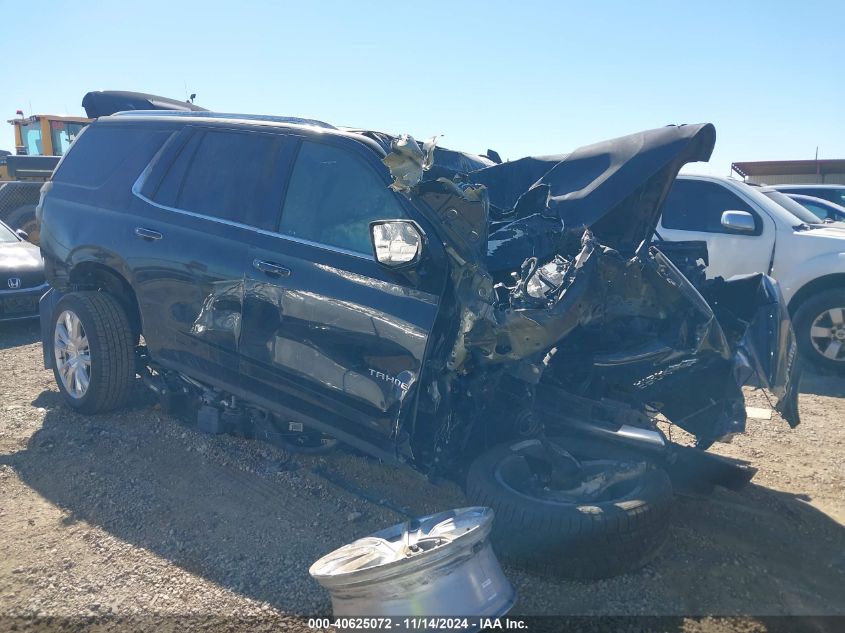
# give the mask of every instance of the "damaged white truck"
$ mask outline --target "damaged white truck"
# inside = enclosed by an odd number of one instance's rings
[[[133,112],[101,118],[82,133],[44,190],[38,210],[47,277],[54,289],[40,302],[45,356],[69,407],[92,413],[121,405],[139,374],[167,407],[204,429],[306,447],[328,435],[393,464],[409,466],[429,476],[465,479],[470,500],[495,509],[494,543],[499,554],[518,563],[576,577],[601,577],[643,565],[664,539],[674,487],[740,486],[753,476],[752,468],[705,452],[714,441],[743,431],[746,417],[742,387],[750,383],[770,391],[787,423],[798,425],[796,343],[777,283],[764,275],[706,280],[699,265],[679,256],[680,268],[651,241],[670,185],[684,163],[709,159],[716,138],[713,125],[669,126],[585,147],[565,156],[530,158],[504,163],[377,132],[339,128],[309,120],[237,115]],[[657,426],[658,415],[693,434],[696,446],[673,444]],[[98,155],[101,171],[91,174],[85,158]]]

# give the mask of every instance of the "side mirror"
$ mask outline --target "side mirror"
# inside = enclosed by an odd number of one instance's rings
[[[414,222],[404,220],[373,221],[370,225],[371,238],[376,261],[387,267],[394,268],[399,268],[415,264],[421,256],[423,239],[420,230]]]
[[[28,233],[22,229],[18,229],[14,231],[21,239],[26,240],[28,239]]]
[[[738,233],[753,233],[756,229],[756,223],[753,215],[747,211],[731,210],[723,211],[721,218],[721,225],[725,228]]]

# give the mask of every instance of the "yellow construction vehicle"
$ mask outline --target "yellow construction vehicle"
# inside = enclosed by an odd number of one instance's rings
[[[22,111],[18,111],[19,118],[7,121],[15,127],[15,140],[16,154],[23,155],[62,156],[67,150],[70,144],[80,132],[92,119],[80,117],[47,115],[34,115],[24,119]]]
[[[38,115],[25,116],[21,110],[17,111],[15,118],[8,121],[14,128],[15,154],[0,151],[0,220],[14,229],[20,229],[29,234],[29,240],[38,244],[38,233],[35,215],[41,184],[49,179],[54,169],[77,135],[95,118],[109,115],[122,110],[168,110],[205,111],[191,101],[185,102],[149,94],[121,91],[98,91],[87,93],[81,102],[89,118],[76,116]]]

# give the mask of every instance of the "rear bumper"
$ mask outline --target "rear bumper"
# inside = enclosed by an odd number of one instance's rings
[[[0,291],[0,322],[15,321],[20,320],[31,319],[39,316],[39,300],[49,289],[49,285],[45,283],[40,286],[15,290],[4,290]]]

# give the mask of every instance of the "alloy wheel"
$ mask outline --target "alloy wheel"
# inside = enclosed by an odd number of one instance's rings
[[[91,360],[89,342],[81,320],[77,314],[70,310],[64,310],[59,316],[55,324],[53,342],[55,362],[62,385],[67,394],[76,399],[83,398],[88,390],[91,374]]]
[[[818,353],[829,360],[840,362],[845,362],[845,307],[835,307],[824,311],[815,318],[811,326],[810,335],[813,346]]]

